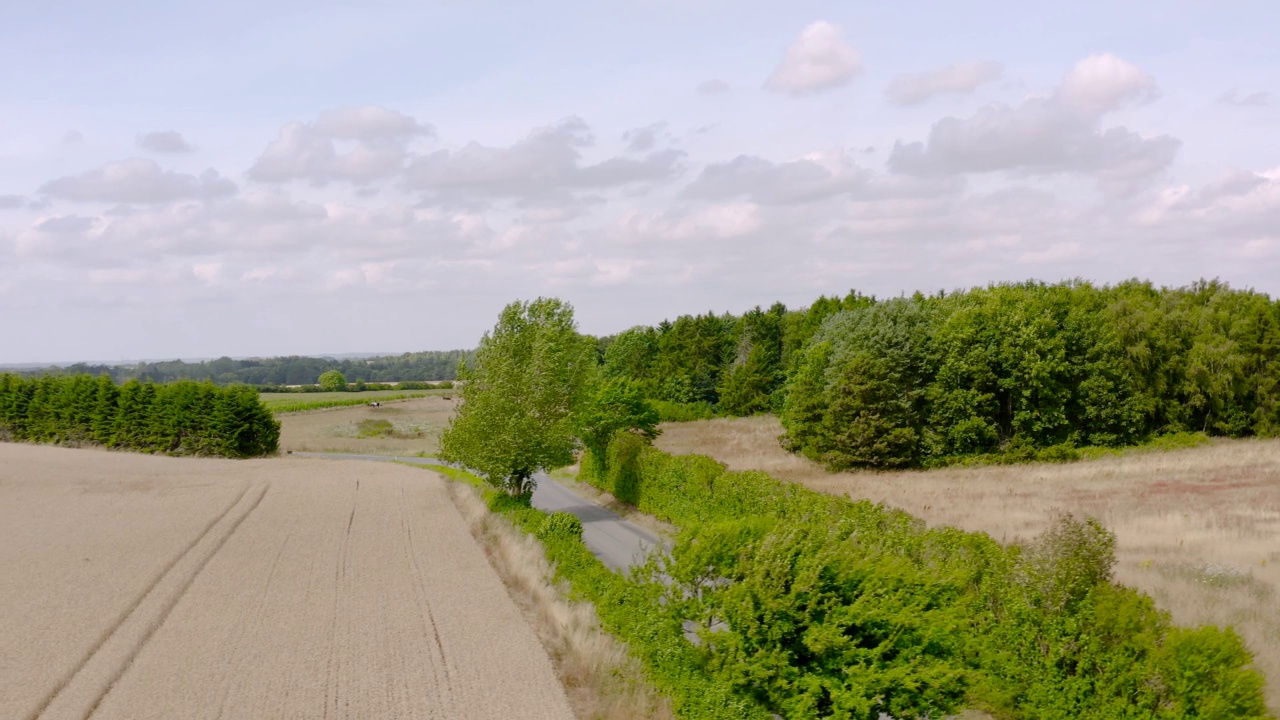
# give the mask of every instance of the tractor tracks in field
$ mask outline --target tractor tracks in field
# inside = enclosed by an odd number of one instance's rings
[[[269,484],[247,484],[242,492],[220,512],[179,552],[173,557],[103,633],[83,657],[50,692],[35,710],[26,716],[27,720],[86,719],[92,716],[144,647],[166,620],[200,574],[242,524],[258,507],[267,493]]]

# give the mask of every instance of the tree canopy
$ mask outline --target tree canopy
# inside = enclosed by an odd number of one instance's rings
[[[347,389],[347,380],[339,370],[330,370],[321,374],[318,379],[318,384],[324,391],[343,391]]]
[[[472,363],[459,368],[462,401],[450,425],[441,438],[441,457],[461,464],[483,475],[487,480],[514,495],[529,495],[534,488],[533,476],[536,471],[573,464],[576,446],[574,413],[584,406],[598,371],[595,341],[578,333],[571,305],[556,298],[539,298],[533,301],[515,301],[504,308],[495,327],[483,336]]]

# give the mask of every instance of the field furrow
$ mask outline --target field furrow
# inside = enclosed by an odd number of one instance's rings
[[[571,718],[571,713],[545,653],[475,543],[436,475],[400,466],[308,460],[221,461],[156,458],[109,453],[0,445],[0,493],[34,505],[43,492],[66,498],[69,490],[115,482],[128,473],[147,475],[150,484],[119,491],[137,498],[149,511],[129,515],[134,539],[155,545],[131,545],[125,528],[117,528],[114,560],[130,570],[135,592],[145,596],[94,653],[94,634],[63,632],[66,652],[41,655],[42,667],[17,661],[27,650],[4,639],[3,716],[9,717],[74,718],[449,718],[486,717]],[[63,596],[93,597],[97,589],[63,567],[79,559],[66,542],[46,551],[21,562],[7,550],[1,610],[25,641],[35,643],[59,627]],[[77,524],[64,513],[77,513],[81,525],[97,517],[92,502],[42,503],[43,515],[19,526],[25,535],[45,536]],[[204,519],[187,507],[182,492],[173,496],[186,527],[169,522],[166,503],[153,501],[180,486],[203,489],[207,511]],[[35,596],[21,589],[23,578],[50,574],[63,583],[40,582],[56,601],[42,611]],[[130,607],[121,577],[107,599],[122,597],[100,614],[99,629]],[[10,538],[15,526],[0,526],[5,542],[40,546],[30,537]],[[165,545],[152,522],[186,538]],[[168,547],[158,567],[135,559]],[[131,502],[115,497],[113,504],[124,509]],[[165,562],[181,550],[180,558],[166,569]]]

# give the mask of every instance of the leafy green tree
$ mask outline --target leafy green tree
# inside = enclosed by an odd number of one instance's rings
[[[731,415],[743,416],[770,410],[770,398],[784,378],[782,363],[783,347],[783,324],[788,310],[780,303],[776,303],[766,311],[758,307],[744,314],[738,323],[737,353],[729,368],[723,373],[721,383],[717,390],[720,397],[720,410]]]
[[[462,404],[441,439],[441,458],[467,466],[512,495],[525,496],[532,494],[535,471],[572,464],[576,447],[574,413],[584,406],[598,371],[595,342],[578,333],[571,305],[555,298],[540,298],[530,302],[515,301],[504,308],[495,327],[482,338],[473,364],[460,368]]]
[[[645,399],[639,384],[626,378],[612,378],[600,383],[577,414],[575,420],[578,436],[587,452],[583,460],[585,472],[604,473],[609,444],[619,432],[632,432],[650,441],[658,436],[659,413]]]
[[[624,377],[642,383],[648,383],[652,376],[653,366],[657,353],[657,344],[656,333],[652,328],[636,327],[623,332],[614,338],[604,353],[603,368],[604,375],[609,378]],[[651,394],[654,388],[647,388]]]
[[[319,376],[318,383],[322,390],[327,392],[344,391],[347,389],[347,382],[343,374],[337,370],[329,370]]]

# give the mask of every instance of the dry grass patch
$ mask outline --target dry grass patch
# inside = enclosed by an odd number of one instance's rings
[[[493,566],[548,651],[577,717],[581,720],[668,720],[674,717],[669,701],[646,683],[640,663],[628,655],[625,645],[603,630],[591,604],[567,601],[567,588],[555,583],[553,569],[536,539],[520,531],[505,519],[490,512],[475,489],[461,483],[450,483],[450,495],[470,527],[473,535],[485,549]]]
[[[977,467],[888,473],[866,472],[829,473],[819,465],[781,449],[777,439],[783,430],[774,416],[666,424],[655,445],[671,453],[704,453],[735,469],[757,469],[822,492],[870,500],[906,510],[929,523],[985,532],[1004,542],[1020,542],[1041,533],[1057,510],[1095,517],[1117,534],[1117,580],[1149,593],[1179,624],[1233,626],[1246,640],[1268,682],[1267,697],[1272,712],[1280,712],[1280,440],[1218,440],[1207,446],[1163,452],[1138,452],[1067,464]]]
[[[408,456],[420,453],[431,454],[438,450],[438,437],[454,414],[455,401],[435,396],[410,400],[390,402],[376,408],[365,405],[287,414],[279,417],[281,424],[281,451],[337,452],[367,454]]]

